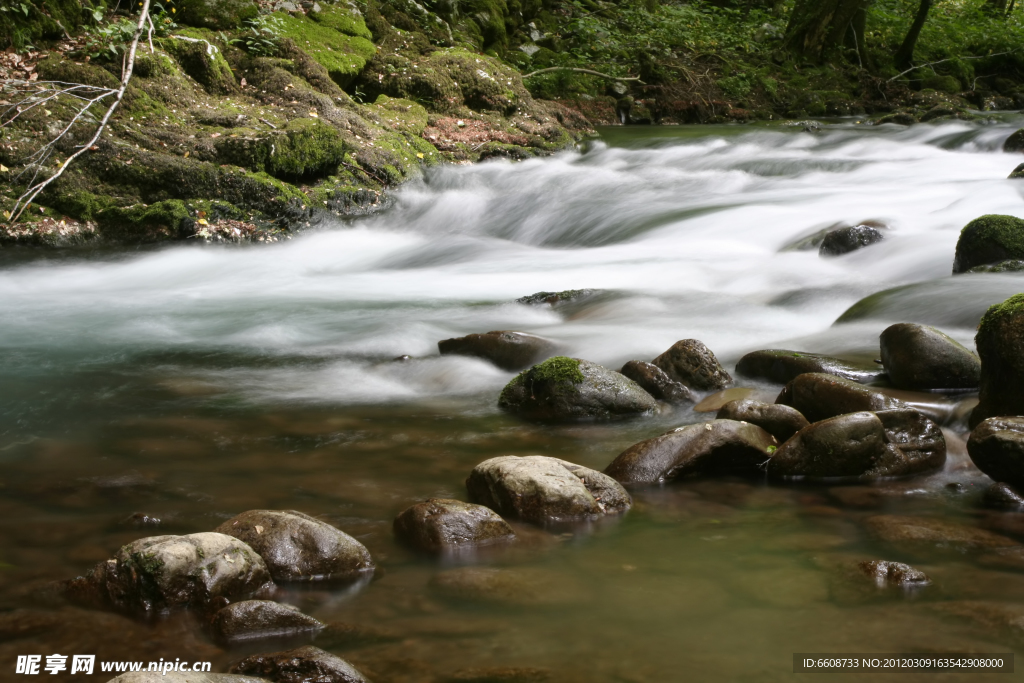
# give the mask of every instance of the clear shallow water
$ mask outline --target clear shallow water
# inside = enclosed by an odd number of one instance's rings
[[[362,591],[311,591],[285,596],[317,617],[353,624],[370,635],[329,645],[381,681],[427,681],[465,667],[510,665],[549,668],[557,681],[788,680],[793,652],[1007,651],[1006,637],[936,616],[932,603],[953,599],[1024,600],[1024,576],[979,567],[972,556],[915,555],[871,541],[862,520],[879,512],[949,516],[1024,538],[1015,516],[979,514],[972,504],[987,480],[955,458],[941,475],[883,486],[871,501],[852,504],[841,491],[716,481],[636,493],[637,507],[622,522],[571,537],[530,534],[525,549],[479,557],[479,563],[525,571],[533,584],[561,586],[554,596],[521,603],[451,600],[430,587],[444,565],[405,553],[391,538],[390,522],[398,511],[428,496],[464,497],[462,482],[475,463],[495,455],[542,453],[602,469],[623,447],[702,416],[686,410],[636,422],[554,428],[525,425],[496,412],[496,394],[511,375],[478,360],[437,356],[436,341],[471,332],[513,328],[552,337],[572,354],[615,367],[632,358],[650,359],[681,338],[701,338],[729,368],[747,350],[778,347],[874,357],[885,322],[920,319],[970,344],[979,309],[1024,289],[1024,276],[949,276],[958,230],[986,212],[1024,216],[1024,182],[1004,180],[1020,159],[997,150],[1020,120],[986,126],[958,123],[902,129],[841,125],[810,134],[789,128],[705,127],[608,131],[604,141],[550,159],[440,169],[400,189],[393,209],[366,220],[258,248],[175,246],[143,251],[48,257],[11,253],[0,255],[0,456],[4,464],[0,527],[3,606],[63,615],[60,628],[0,627],[0,661],[35,650],[46,655],[78,643],[127,658],[140,647],[155,658],[203,652],[223,667],[239,654],[218,649],[183,615],[153,624],[40,604],[30,586],[79,573],[145,532],[120,524],[133,511],[164,518],[163,534],[202,531],[247,508],[295,509],[321,516],[364,540],[385,571]],[[830,566],[841,557],[909,560],[936,576],[936,585],[913,600],[843,601]],[[880,219],[891,227],[883,243],[834,260],[782,247],[833,223]],[[606,296],[560,311],[511,303],[527,293],[585,287],[607,290]],[[917,283],[882,306],[877,318],[833,327],[838,316],[867,293]]]

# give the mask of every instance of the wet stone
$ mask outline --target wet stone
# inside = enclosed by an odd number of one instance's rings
[[[986,489],[982,497],[981,503],[986,507],[999,510],[1004,510],[1017,511],[1024,510],[1024,497],[1019,492],[1009,485],[1005,483],[995,483]]]
[[[675,405],[685,405],[695,403],[697,398],[693,391],[681,383],[672,379],[660,368],[652,363],[636,360],[632,360],[625,364],[619,372],[635,382],[652,396],[657,399]]]
[[[393,523],[396,536],[409,545],[422,551],[435,553],[511,541],[515,539],[515,532],[502,518],[488,507],[449,499],[432,499],[412,506],[398,515]]]
[[[909,565],[898,562],[876,560],[857,562],[857,568],[863,576],[867,577],[879,588],[891,587],[908,588],[922,587],[931,583],[927,575],[923,572]]]
[[[756,477],[762,473],[761,467],[769,458],[778,441],[767,432],[754,424],[732,420],[717,419],[710,422],[688,425],[633,445],[618,456],[605,470],[605,474],[625,484],[652,484],[699,476],[737,476]]]
[[[248,600],[231,604],[216,612],[211,621],[212,632],[220,641],[235,641],[277,637],[318,631],[324,628],[324,624],[310,616],[304,614],[295,607],[265,600]]]
[[[373,572],[375,564],[366,548],[355,539],[327,523],[296,511],[250,510],[227,521],[217,528],[218,532],[238,538],[248,544],[262,557],[275,581],[348,580],[353,580]]]
[[[969,423],[972,429],[988,417],[1024,415],[1024,294],[1017,294],[1001,303],[989,308],[981,320],[975,340],[982,365],[978,405],[971,414]],[[1020,235],[1022,245],[1024,245],[1024,221],[1022,219]]]
[[[536,293],[516,299],[516,303],[527,305],[541,305],[545,304],[555,307],[561,304],[579,302],[592,297],[602,292],[602,290],[594,289],[576,289],[572,290],[566,290],[559,292],[549,292],[545,291]]]
[[[997,482],[1016,487],[1024,487],[1024,417],[993,417],[984,421],[973,430],[967,444],[968,452],[972,461],[983,472]]]
[[[631,507],[632,501],[628,493],[612,478],[599,472],[559,459],[542,456],[502,456],[485,461],[476,466],[465,482],[471,501],[488,507],[500,514],[541,525],[552,523],[591,519],[624,513]]]
[[[879,366],[853,363],[829,356],[788,350],[759,350],[744,355],[737,364],[736,370],[739,374],[753,378],[763,379],[782,384],[788,383],[801,374],[812,373],[824,373],[859,382],[868,382],[879,378],[884,372]]]
[[[824,257],[837,256],[852,252],[884,240],[883,232],[873,227],[864,225],[859,225],[835,229],[826,234],[819,249],[819,255]]]
[[[913,323],[900,323],[888,327],[880,336],[881,359],[892,383],[897,388],[914,390],[959,389],[976,388],[980,382],[981,362],[975,354],[935,328]]]
[[[791,407],[778,404],[772,404],[751,400],[741,400],[728,402],[718,411],[717,418],[747,422],[759,426],[776,438],[779,443],[783,443],[801,429],[809,425],[806,418],[798,411]]]
[[[1018,544],[1011,539],[974,527],[942,519],[891,515],[882,515],[868,518],[864,524],[872,535],[900,550],[927,549],[942,549],[955,551],[982,550],[1013,547]]]
[[[1008,215],[984,215],[968,223],[962,230],[957,243],[952,274],[963,273],[977,266],[997,263],[1007,260],[1024,258],[1024,219]]]
[[[242,660],[231,667],[231,673],[255,676],[268,679],[278,683],[308,683],[313,682],[336,683],[368,683],[366,678],[354,667],[343,659],[313,646],[306,646],[299,648],[281,652],[253,655]]]
[[[670,378],[698,391],[713,391],[723,389],[732,384],[732,378],[719,362],[713,353],[699,340],[689,339],[679,341],[663,353],[653,360],[653,364],[662,369]]]
[[[438,341],[438,347],[441,355],[460,355],[484,358],[503,370],[517,371],[539,362],[555,354],[557,347],[555,342],[533,334],[511,331],[493,331],[482,334],[472,334],[462,337]]]
[[[799,376],[787,384],[775,402],[798,409],[811,423],[841,415],[863,411],[875,411],[908,408],[903,402],[852,381],[821,373],[807,373]]]
[[[870,472],[882,462],[897,458],[892,445],[887,442],[882,421],[873,413],[867,411],[842,415],[817,422],[803,429],[781,446],[771,457],[767,465],[769,476],[791,478],[812,478],[859,477]]]

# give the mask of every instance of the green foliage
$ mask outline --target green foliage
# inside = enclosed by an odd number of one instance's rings
[[[228,40],[228,42],[241,47],[254,56],[269,57],[277,54],[284,29],[283,19],[277,15],[262,15],[244,22],[244,31],[240,37]]]
[[[91,26],[87,26],[78,40],[78,46],[70,54],[78,59],[86,57],[95,61],[113,61],[119,59],[129,49],[137,27],[137,18],[123,17],[113,21],[103,21],[103,13],[94,9],[93,16],[97,23]],[[154,3],[151,7],[151,17],[153,21],[155,37],[165,37],[176,29],[177,25],[161,3]]]

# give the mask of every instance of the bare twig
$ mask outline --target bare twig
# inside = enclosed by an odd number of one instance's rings
[[[965,60],[982,59],[1010,54],[1018,50],[1011,50],[1003,52],[987,55],[956,57],[943,59],[912,67],[904,71],[889,79],[887,82],[891,82],[914,70],[931,66],[958,59]]]
[[[268,126],[272,129],[277,129],[277,126],[272,123],[264,118],[259,118],[258,120]]]
[[[115,93],[115,100],[106,111],[93,136],[87,143],[81,146],[60,165],[55,173],[43,181],[35,182],[35,176],[32,184],[17,200],[11,212],[11,222],[16,221],[31,203],[44,189],[61,176],[74,160],[94,146],[101,136],[112,116],[122,100],[132,75],[138,45],[149,18],[149,9],[151,0],[143,0],[139,19],[129,51],[123,64],[120,87]],[[47,157],[55,144],[66,134],[77,119],[84,115],[89,107],[85,107],[60,134],[40,151]],[[112,93],[107,93],[95,101],[102,99]],[[38,164],[35,172],[38,174]]]
[[[523,76],[524,79],[543,73],[562,70],[589,74],[613,80],[622,81],[635,81],[643,85],[643,81],[638,77],[622,77],[614,76],[588,69],[568,67],[550,67],[531,72]]]

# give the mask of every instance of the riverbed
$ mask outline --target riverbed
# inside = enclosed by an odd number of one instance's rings
[[[392,207],[372,217],[332,225],[271,246],[177,244],[136,249],[0,253],[0,601],[0,678],[13,680],[17,654],[96,654],[99,659],[209,659],[220,672],[246,653],[290,643],[225,649],[213,644],[194,615],[174,614],[146,621],[64,605],[47,585],[80,574],[140,536],[208,531],[245,509],[294,509],[322,518],[364,542],[380,567],[373,581],[353,586],[287,588],[277,597],[324,621],[344,624],[314,643],[346,658],[377,683],[435,681],[474,668],[517,667],[556,682],[789,681],[795,653],[1009,653],[1023,642],[1018,632],[950,616],[944,604],[975,600],[1024,605],[1024,575],[980,563],[972,552],[898,548],[871,537],[863,521],[878,514],[939,517],[1024,540],[1024,514],[983,512],[976,504],[988,481],[966,458],[963,420],[946,424],[950,458],[943,473],[868,486],[793,486],[736,480],[707,480],[633,491],[635,507],[615,523],[547,532],[520,525],[522,544],[443,560],[418,555],[395,543],[390,526],[397,512],[428,497],[465,498],[464,480],[476,463],[500,455],[548,454],[600,470],[633,442],[715,416],[685,407],[630,421],[562,426],[532,425],[502,414],[496,406],[500,389],[514,376],[478,359],[438,355],[437,341],[474,332],[517,329],[554,339],[569,354],[616,369],[630,359],[650,360],[680,339],[701,339],[731,372],[740,356],[755,349],[786,348],[870,361],[878,355],[878,334],[891,322],[932,323],[968,347],[984,308],[1024,289],[1024,274],[950,274],[959,229],[981,214],[1024,215],[1024,181],[1005,178],[1023,158],[999,151],[1002,142],[1024,119],[1007,115],[986,121],[874,127],[846,119],[808,130],[802,125],[614,128],[574,150],[549,158],[437,168],[397,190]],[[930,575],[933,584],[912,594],[852,590],[837,567],[862,558],[907,561]],[[884,241],[841,257],[824,258],[799,243],[830,225],[882,223]],[[438,575],[466,565],[508,569],[513,588],[484,595],[453,595],[438,588]],[[581,288],[600,290],[589,298],[560,307],[515,303],[526,294]],[[902,287],[847,323],[834,322],[866,295]],[[770,398],[782,387],[738,377],[737,383]],[[899,680],[933,680],[928,674],[899,674]]]

